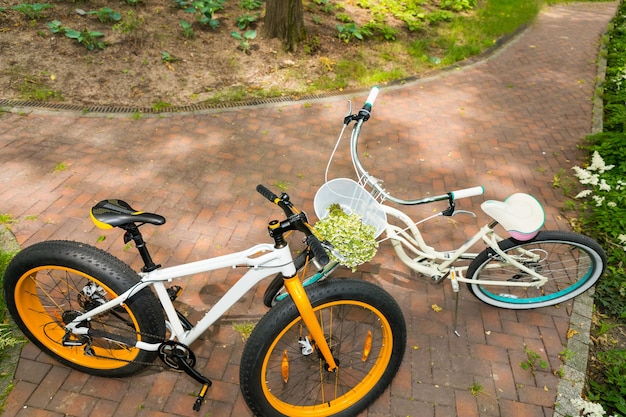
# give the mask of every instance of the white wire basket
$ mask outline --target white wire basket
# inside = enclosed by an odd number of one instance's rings
[[[354,180],[346,178],[338,178],[326,182],[317,192],[314,199],[314,209],[316,214],[319,219],[325,218],[329,213],[329,207],[334,204],[339,204],[344,212],[348,214],[358,214],[364,223],[372,226],[376,229],[374,238],[378,237],[385,229],[387,224],[387,217],[379,202],[366,190]]]

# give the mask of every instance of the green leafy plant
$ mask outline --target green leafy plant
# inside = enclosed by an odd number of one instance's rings
[[[534,351],[526,347],[524,349],[528,359],[520,363],[520,367],[525,370],[529,370],[534,374],[539,367],[543,369],[547,368],[548,364],[545,360],[542,359],[541,355]]]
[[[248,54],[250,50],[250,41],[256,38],[257,34],[256,30],[249,30],[242,34],[238,32],[234,31],[230,32],[232,37],[239,41],[239,48],[244,52]]]
[[[13,332],[12,325],[5,323],[0,323],[0,353],[4,351],[7,348],[15,346],[23,342],[22,340],[14,336]]]
[[[335,18],[340,21],[344,23],[348,23],[353,21],[352,17],[348,14],[344,12],[340,12],[335,15]]]
[[[574,354],[575,353],[568,349],[564,349],[563,351],[559,352],[558,356],[561,361],[566,362],[570,360],[574,355]]]
[[[379,36],[388,41],[395,41],[399,31],[391,27],[383,22],[373,20],[363,25],[363,29],[368,32],[372,33],[372,36]]]
[[[370,30],[366,27],[360,27],[352,22],[345,25],[337,25],[338,37],[347,43],[353,39],[357,39],[362,41],[367,36],[371,36],[372,34]]]
[[[152,104],[152,108],[157,112],[159,112],[168,108],[172,107],[172,104],[170,103],[164,102],[160,100],[158,100]]]
[[[53,170],[54,173],[57,173],[65,171],[68,169],[68,164],[65,162],[61,162],[57,164],[56,164]]]
[[[480,383],[476,382],[475,382],[470,386],[470,392],[473,396],[477,396],[482,393],[484,392],[484,388]]]
[[[5,349],[23,343],[22,339],[15,336],[13,332],[13,326],[8,322],[6,310],[6,305],[3,297],[0,297],[0,357]],[[2,291],[2,287],[4,272],[8,264],[15,254],[11,252],[0,251],[0,294]]]
[[[21,3],[12,7],[13,10],[20,12],[26,15],[30,20],[36,20],[42,17],[44,10],[50,9],[54,7],[53,5],[49,4],[34,3],[34,4]]]
[[[451,11],[445,10],[438,10],[433,12],[426,15],[425,20],[432,24],[436,24],[442,22],[447,22],[453,19],[454,15]]]
[[[106,43],[98,39],[104,36],[104,34],[98,31],[90,31],[86,29],[79,31],[63,26],[59,20],[55,20],[47,23],[47,25],[53,34],[64,34],[67,38],[73,39],[87,48],[88,50],[101,49],[101,50],[106,48]]]
[[[590,401],[600,401],[605,404],[609,404],[611,408],[616,410],[623,415],[626,415],[626,349],[614,349],[598,353],[598,357],[604,368],[603,381],[589,381],[594,393],[589,394]]]
[[[215,18],[215,12],[223,9],[224,0],[175,0],[178,6],[188,13],[194,14],[198,22],[214,29],[219,26],[219,20]]]
[[[604,275],[596,286],[594,296],[595,304],[603,313],[614,317],[622,322],[626,322],[626,274],[623,268],[613,265],[609,265]]]
[[[120,21],[113,26],[113,30],[118,31],[123,34],[130,34],[135,32],[141,28],[145,24],[144,19],[138,16],[133,10],[130,10],[125,13]]]
[[[89,50],[92,51],[96,49],[102,50],[106,48],[106,43],[98,39],[104,36],[103,32],[95,31],[89,31],[87,28],[82,31],[78,31],[69,29],[65,31],[65,36],[71,39],[75,39],[79,43]]]
[[[375,229],[373,226],[363,223],[361,216],[355,213],[349,214],[345,213],[339,204],[332,204],[329,208],[329,212],[327,216],[315,223],[315,228],[321,235],[321,236],[332,244],[335,250],[329,254],[331,259],[353,269],[360,264],[370,261],[377,252],[378,244],[375,238]]]
[[[441,9],[447,9],[457,11],[464,11],[473,9],[476,5],[476,0],[441,0],[440,5]]]
[[[113,22],[117,22],[121,20],[122,16],[120,13],[115,11],[108,7],[104,7],[97,10],[87,12],[88,15],[95,15],[101,23]]]
[[[195,34],[194,30],[193,32],[192,24],[188,23],[187,21],[181,20],[179,22],[182,28],[182,31],[183,35],[186,39],[190,39],[194,38]]]
[[[241,0],[240,2],[240,6],[242,9],[249,10],[253,10],[260,9],[264,3],[260,0]]]
[[[175,62],[179,60],[180,59],[176,57],[171,55],[170,53],[166,51],[162,51],[161,54],[161,60],[166,63],[171,63]]]
[[[241,16],[240,16],[236,19],[237,27],[241,30],[245,30],[252,24],[256,22],[258,16],[254,16],[246,14]]]
[[[9,214],[4,213],[0,213],[0,224],[5,224],[14,223],[15,221],[11,215]]]
[[[325,13],[330,14],[335,10],[335,6],[328,0],[313,0],[313,4],[317,5],[318,9]]]
[[[255,323],[251,322],[245,322],[237,323],[233,322],[232,325],[233,329],[239,333],[243,342],[245,342],[250,336],[255,327]]]

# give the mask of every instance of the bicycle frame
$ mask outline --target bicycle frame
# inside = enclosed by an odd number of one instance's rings
[[[76,334],[87,334],[88,328],[78,327],[80,323],[106,311],[121,305],[134,294],[147,287],[152,286],[166,314],[168,322],[168,328],[171,332],[170,339],[175,339],[179,342],[188,345],[192,343],[200,336],[251,289],[266,277],[281,273],[285,276],[294,276],[295,271],[289,246],[277,249],[270,244],[260,244],[243,251],[217,257],[171,267],[166,267],[145,273],[140,273],[142,278],[136,285],[117,297],[81,315],[65,327]],[[191,329],[185,331],[166,289],[165,283],[177,279],[195,274],[212,271],[224,268],[242,266],[250,268],[220,299],[216,304],[207,311],[202,319]],[[156,351],[161,343],[148,343],[139,341],[134,347],[150,351]],[[259,252],[263,254],[254,258]]]
[[[458,260],[473,260],[478,254],[467,252],[471,247],[482,240],[496,253],[508,262],[537,279],[537,281],[529,282],[492,281],[469,279],[464,277],[462,273],[467,270],[467,266],[455,267],[456,279],[461,282],[483,285],[516,286],[523,287],[540,286],[547,282],[547,278],[528,268],[500,249],[498,245],[499,241],[504,240],[493,229],[497,223],[493,223],[484,226],[461,246],[453,251],[440,252],[427,245],[415,223],[403,212],[392,207],[382,204],[384,211],[388,214],[405,222],[408,226],[404,229],[388,224],[386,230],[387,237],[390,239],[396,253],[405,264],[418,272],[436,279],[441,276],[445,277],[450,274],[451,269]],[[402,246],[407,248],[420,258],[419,262],[407,255]],[[537,255],[523,250],[524,256],[537,257]],[[407,229],[411,232],[412,236],[408,234]],[[432,262],[422,262],[426,259]]]
[[[297,273],[289,247],[283,236],[286,231],[299,230],[307,235],[307,243],[319,259],[325,258],[322,263],[328,263],[328,257],[323,247],[311,231],[306,219],[306,215],[295,208],[289,201],[289,196],[283,193],[280,198],[260,184],[256,190],[269,200],[283,209],[288,218],[282,222],[273,219],[268,225],[268,231],[275,244],[260,244],[243,251],[217,257],[166,268],[154,265],[133,217],[143,214],[130,208],[127,203],[104,201],[94,208],[106,208],[115,214],[114,219],[106,218],[106,209],[101,221],[91,212],[93,220],[101,227],[109,228],[115,225],[127,229],[125,239],[134,240],[145,263],[139,282],[117,297],[77,317],[65,326],[66,334],[63,342],[72,345],[68,338],[70,334],[89,336],[89,326],[84,326],[92,317],[122,305],[136,293],[151,285],[166,315],[166,326],[170,333],[170,340],[188,346],[197,339],[229,309],[260,281],[269,276],[280,274],[285,277],[284,282],[302,319],[328,366],[328,371],[334,371],[337,366],[323,331],[301,282],[297,277]],[[195,325],[183,322],[176,311],[165,284],[179,278],[229,267],[245,267],[250,268],[218,301]],[[147,351],[158,351],[163,343],[149,343],[141,341],[115,340],[120,343]],[[137,222],[148,221],[158,224],[165,223],[161,216],[146,213],[143,218],[137,218]],[[206,384],[206,380],[189,367],[188,371],[197,379]]]

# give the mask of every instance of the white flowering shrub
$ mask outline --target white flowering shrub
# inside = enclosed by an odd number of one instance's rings
[[[574,197],[581,202],[583,227],[587,230],[593,230],[595,234],[600,235],[602,239],[620,247],[622,251],[626,251],[626,176],[624,172],[620,172],[613,164],[606,164],[604,160],[598,151],[594,151],[589,166],[585,168],[577,166],[572,167],[576,177],[586,188]]]
[[[329,207],[329,214],[325,217],[317,222],[314,227],[325,239],[331,243],[340,256],[330,253],[331,260],[338,262],[354,270],[358,265],[370,261],[376,253],[378,247],[378,243],[375,239],[375,227],[362,222],[361,216],[357,214],[346,214],[337,203]]]
[[[581,417],[602,417],[606,415],[606,412],[603,407],[599,404],[587,401],[581,398],[570,399],[571,404],[579,411]],[[616,416],[606,416],[609,417],[618,417]]]

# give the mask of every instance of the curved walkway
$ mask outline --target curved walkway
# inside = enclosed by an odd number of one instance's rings
[[[281,214],[253,191],[257,183],[285,185],[296,204],[311,208],[315,190],[323,183],[324,169],[346,111],[345,96],[305,102],[287,103],[158,118],[86,117],[76,114],[20,111],[0,115],[0,212],[19,220],[10,227],[22,247],[47,239],[74,239],[98,245],[137,267],[134,251],[124,251],[120,232],[100,232],[91,224],[87,211],[98,199],[121,197],[137,208],[166,215],[167,225],[144,229],[158,263],[173,264],[224,253],[266,240],[266,221]],[[584,154],[575,147],[592,130],[592,107],[599,39],[617,8],[614,3],[580,3],[546,8],[532,26],[489,58],[470,66],[399,87],[383,88],[363,135],[364,163],[375,176],[385,179],[389,191],[400,195],[438,193],[481,184],[488,199],[502,199],[513,192],[524,191],[536,195],[547,207],[546,228],[569,229],[559,209],[565,200],[561,190],[552,188],[553,176],[583,162]],[[435,286],[406,269],[393,255],[389,244],[383,244],[375,260],[356,273],[387,288],[402,304],[410,331],[405,363],[390,387],[362,416],[510,416],[541,417],[568,412],[554,404],[567,405],[585,377],[574,367],[566,367],[564,379],[557,375],[564,364],[558,357],[568,344],[579,352],[577,359],[586,362],[585,310],[579,303],[522,312],[495,309],[479,303],[466,291],[461,293],[459,337],[453,335],[454,298],[449,285]],[[249,416],[238,388],[239,360],[243,344],[231,322],[255,319],[265,311],[259,300],[263,287],[254,296],[247,297],[194,348],[200,371],[215,382],[200,413],[191,411],[197,384],[185,375],[156,367],[128,379],[104,379],[76,372],[55,363],[30,344],[23,348],[4,416],[143,416]],[[464,216],[426,225],[427,235],[437,246],[462,241],[465,234],[488,221],[479,209],[480,197],[462,202],[462,209],[477,211],[477,220]],[[199,277],[188,285],[181,299],[192,318],[237,277],[230,273]],[[350,176],[349,152],[342,146],[331,169],[331,176]],[[531,373],[518,365],[527,359],[525,346],[548,362],[548,367]],[[416,217],[428,215],[433,207],[411,208]],[[570,327],[580,331],[571,341],[566,336]],[[478,396],[469,392],[472,385],[483,387]],[[431,307],[434,303],[444,309],[438,313]],[[359,106],[365,94],[354,99]]]

